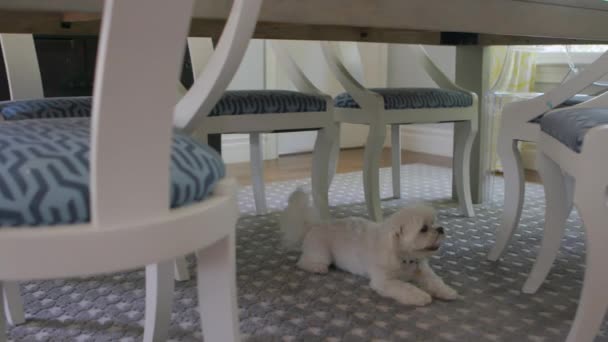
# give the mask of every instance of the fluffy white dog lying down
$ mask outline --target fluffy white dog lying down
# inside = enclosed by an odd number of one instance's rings
[[[302,190],[296,190],[290,197],[287,209],[281,214],[280,221],[285,246],[291,249],[301,250],[302,253],[297,264],[301,269],[316,273],[326,273],[331,264],[341,269],[370,279],[370,287],[381,295],[392,298],[403,304],[422,306],[432,303],[432,297],[448,300],[460,299],[459,294],[434,273],[427,259],[438,250],[444,237],[444,228],[434,226],[434,210],[428,207],[406,208],[400,210],[381,223],[377,223],[361,218],[349,218],[336,220],[329,222],[321,222],[311,204],[310,195]]]

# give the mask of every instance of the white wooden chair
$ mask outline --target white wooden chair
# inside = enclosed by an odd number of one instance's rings
[[[583,221],[586,234],[586,267],[581,297],[573,324],[567,339],[568,342],[589,342],[593,341],[602,323],[608,304],[606,293],[608,286],[608,274],[604,263],[608,257],[606,246],[608,242],[606,195],[608,187],[608,162],[605,156],[608,143],[608,94],[604,94],[576,106],[552,111],[549,105],[559,103],[567,99],[580,88],[591,84],[600,77],[608,73],[608,52],[573,79],[539,98],[524,102],[517,106],[524,113],[542,113],[537,149],[537,165],[544,184],[547,204],[546,209],[542,243],[539,255],[524,287],[524,292],[532,293],[536,291],[546,277],[556,257],[564,232],[566,221],[574,203]]]
[[[311,176],[313,198],[322,217],[329,218],[328,190],[332,177],[339,146],[339,125],[334,120],[332,98],[319,90],[306,76],[284,46],[274,41],[272,47],[279,64],[298,91],[278,90],[240,90],[226,91],[215,107],[210,111],[209,115],[196,124],[192,124],[194,136],[205,142],[209,134],[222,134],[247,133],[250,137],[250,161],[253,192],[257,215],[267,213],[263,171],[263,148],[261,138],[261,133],[270,133],[317,130],[317,138],[314,146],[312,172]],[[204,58],[205,53],[201,49],[201,45],[193,40],[188,40],[195,77],[205,63]]]
[[[421,46],[412,49],[413,55],[431,78],[441,88],[366,88],[349,72],[340,59],[333,46],[323,41],[322,48],[330,68],[347,93],[336,96],[334,104],[337,122],[368,125],[370,129],[365,147],[364,158],[363,182],[368,213],[373,220],[378,221],[383,218],[380,200],[379,163],[386,135],[386,126],[391,125],[393,196],[397,198],[401,196],[400,178],[401,152],[399,124],[453,122],[458,126],[463,126],[467,133],[455,146],[454,169],[457,193],[461,211],[467,216],[474,216],[470,190],[470,155],[472,144],[477,133],[477,120],[478,106],[477,95],[457,86],[441,71],[429,57]]]
[[[59,118],[72,117],[91,117],[92,96],[44,98],[43,85],[34,40],[32,34],[0,34],[0,40],[11,99],[10,103],[0,101],[0,121],[9,121],[29,119]],[[185,258],[177,258],[175,268],[175,278],[179,281],[189,280],[190,276]],[[186,94],[185,89],[181,94]],[[18,322],[23,321],[19,318]]]
[[[146,296],[145,341],[164,341],[167,337],[173,289],[173,259],[192,252],[198,255],[198,290],[204,338],[209,341],[233,341],[239,339],[236,299],[234,229],[238,213],[236,205],[234,180],[220,180],[212,194],[200,202],[174,209],[169,208],[170,155],[172,136],[172,123],[189,122],[201,110],[206,113],[218,100],[240,63],[255,24],[261,0],[235,0],[221,40],[209,66],[182,100],[175,106],[175,84],[194,1],[186,0],[169,4],[161,0],[133,0],[128,2],[107,0],[104,8],[94,92],[94,102],[90,137],[80,121],[60,120],[27,120],[1,124],[0,129],[5,135],[17,129],[47,125],[44,129],[62,126],[65,134],[90,141],[90,190],[90,201],[83,200],[80,206],[90,207],[90,223],[0,227],[0,305],[7,309],[9,321],[14,320],[19,304],[18,290],[13,286],[15,281],[37,279],[60,278],[121,271],[146,265]],[[4,312],[0,311],[0,341],[6,341]],[[62,5],[44,5],[60,11]],[[182,134],[175,139],[189,142]]]
[[[502,164],[504,179],[504,207],[501,222],[496,234],[496,242],[488,254],[488,260],[497,261],[503,254],[517,227],[521,216],[524,199],[525,184],[524,169],[521,154],[517,144],[521,141],[537,142],[540,130],[540,117],[550,109],[562,106],[569,107],[589,100],[591,96],[579,95],[584,89],[594,84],[604,75],[601,71],[603,63],[607,63],[608,58],[605,53],[597,61],[578,73],[572,72],[573,77],[564,81],[560,86],[535,100],[522,101],[520,105],[516,102],[505,105],[500,120],[500,131],[497,143],[497,152]],[[547,101],[540,107],[530,107],[529,103],[537,103],[537,101]],[[553,94],[571,94],[567,97],[559,96]]]

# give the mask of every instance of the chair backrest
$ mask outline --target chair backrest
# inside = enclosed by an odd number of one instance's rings
[[[535,98],[526,101],[510,103],[509,106],[512,115],[521,115],[521,119],[527,121],[544,114],[558,107],[567,100],[578,94],[598,80],[608,74],[608,51],[605,52],[591,64],[574,76],[566,80],[560,85]],[[604,105],[608,106],[608,99],[607,92],[590,100],[572,107],[582,108],[591,107],[596,107]]]
[[[39,66],[33,38],[32,34],[0,34],[0,45],[1,45],[10,94],[12,100],[31,99],[40,98],[44,97],[43,88]]]
[[[379,95],[368,90],[347,68],[340,57],[336,49],[336,45],[330,42],[321,42],[321,47],[327,63],[333,74],[342,86],[354,99],[358,104],[364,108],[375,105],[383,100]]]
[[[195,0],[170,1],[160,0],[106,0],[104,5],[97,60],[93,99],[90,160],[91,166],[91,223],[97,228],[108,228],[147,217],[157,217],[168,212],[170,147],[174,117],[191,117],[203,107],[215,102],[230,80],[239,63],[256,22],[261,0],[235,0],[224,34],[209,66],[176,108],[176,92],[175,85],[183,56],[184,46]],[[60,1],[55,5],[45,2],[40,6],[61,11],[67,5],[80,1]]]
[[[196,128],[212,109],[220,98],[236,72],[246,50],[259,13],[261,0],[235,0],[230,16],[227,21],[220,40],[206,67],[196,80],[188,92],[180,99],[175,108],[174,125],[183,129],[188,132],[193,132]]]
[[[334,75],[345,89],[355,100],[360,106],[373,105],[378,100],[379,96],[366,88],[360,81],[363,77],[357,77],[351,73],[337,53],[335,45],[329,42],[322,42],[321,46],[327,62]],[[445,74],[432,60],[421,45],[411,46],[412,57],[416,59],[417,64],[422,67],[432,80],[441,88],[453,90],[466,91],[458,86],[453,82]]]
[[[270,43],[279,65],[287,75],[288,78],[296,89],[301,92],[310,94],[325,95],[306,75],[290,54],[284,44],[275,41]]]
[[[106,227],[168,212],[169,184],[169,161],[173,107],[175,103],[175,84],[183,54],[183,44],[187,35],[194,0],[186,0],[168,3],[163,0],[110,0],[105,2],[102,19],[93,96],[91,150],[91,221],[97,227]]]
[[[295,87],[299,91],[304,93],[313,94],[324,96],[328,96],[319,89],[306,75],[291,55],[283,42],[272,41],[269,45],[273,51],[279,66],[286,74],[288,79]],[[202,71],[209,62],[213,52],[213,46],[210,38],[188,38],[188,45],[192,67],[193,75],[195,79],[199,76]],[[188,91],[184,88],[182,92],[182,96]]]

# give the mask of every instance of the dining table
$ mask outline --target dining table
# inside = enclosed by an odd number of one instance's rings
[[[457,84],[478,94],[480,99],[479,125],[480,133],[474,144],[471,160],[471,187],[474,203],[483,203],[487,187],[484,149],[490,147],[487,119],[484,115],[484,95],[488,88],[489,62],[488,45],[608,44],[608,1],[598,0],[304,0],[264,0],[253,38],[268,39],[314,40],[373,42],[402,44],[450,45],[456,47],[456,61],[455,80]],[[0,33],[28,33],[42,35],[98,35],[100,27],[100,14],[103,4],[102,0],[83,0],[79,2],[27,0],[0,0]],[[232,4],[232,0],[196,0],[189,36],[219,38]],[[464,135],[456,129],[454,136],[454,147]],[[137,18],[133,18],[133,25],[137,25]],[[169,21],[158,25],[172,25]]]

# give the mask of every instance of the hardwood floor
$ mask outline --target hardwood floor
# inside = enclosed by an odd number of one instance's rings
[[[310,170],[312,163],[312,156],[309,152],[304,154],[286,155],[274,160],[268,160],[264,162],[264,172],[265,182],[272,182],[306,178],[310,177]],[[345,149],[340,152],[340,156],[337,173],[346,173],[362,170],[363,162],[363,148],[357,148],[355,149]],[[418,163],[446,167],[451,167],[452,163],[452,158],[409,151],[402,151],[402,164],[409,164]],[[251,184],[251,176],[249,162],[243,163],[235,163],[227,165],[227,172],[229,176],[237,179],[239,184],[246,185]],[[391,166],[390,155],[390,147],[383,150],[381,161],[381,167],[387,167]],[[539,182],[538,175],[533,171],[526,170],[526,181]]]
[[[264,162],[264,174],[265,182],[281,181],[306,178],[310,177],[310,171],[312,163],[312,154],[307,153],[303,154],[299,154],[283,156],[274,160],[268,160]],[[363,162],[363,148],[357,148],[355,149],[345,149],[340,152],[340,156],[337,173],[346,173],[362,170]],[[402,163],[406,164],[417,163],[423,163],[427,164],[447,167],[451,167],[451,158],[419,153],[405,150],[402,154]],[[227,164],[227,171],[228,175],[237,179],[240,184],[247,185],[251,184],[250,177],[250,171],[249,162],[243,163]],[[387,167],[391,165],[390,152],[389,147],[382,152],[381,167]]]

